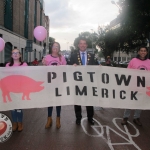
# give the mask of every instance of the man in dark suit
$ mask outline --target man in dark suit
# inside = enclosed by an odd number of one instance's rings
[[[98,62],[96,58],[95,60],[94,54],[89,53],[86,51],[88,44],[87,46],[87,42],[85,38],[81,38],[79,41],[78,45],[79,51],[76,53],[71,55],[70,61],[70,65],[76,66],[79,65],[98,65]],[[94,125],[93,114],[94,116],[94,111],[93,106],[86,106],[88,121],[91,125]],[[77,105],[74,106],[76,118],[76,124],[79,125],[80,125],[82,116],[81,112],[82,110],[81,111],[81,106]]]

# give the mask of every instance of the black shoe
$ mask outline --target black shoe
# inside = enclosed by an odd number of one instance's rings
[[[81,120],[79,119],[77,119],[76,122],[77,125],[80,125],[81,124]]]
[[[92,119],[88,119],[88,122],[92,125],[94,125],[94,120]]]
[[[128,125],[128,118],[123,118],[122,122],[120,123],[123,125]]]
[[[141,123],[139,118],[135,118],[137,119],[133,119],[133,122],[138,125],[141,126],[142,126],[142,123]]]

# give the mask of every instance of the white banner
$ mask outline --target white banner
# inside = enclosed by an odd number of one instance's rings
[[[149,71],[118,68],[113,67],[95,66],[76,66],[78,67],[70,66],[36,66],[34,67],[20,67],[0,68],[0,111],[12,110],[13,109],[34,108],[38,108],[51,106],[68,105],[96,106],[105,107],[118,108],[141,109],[150,109],[150,73]]]

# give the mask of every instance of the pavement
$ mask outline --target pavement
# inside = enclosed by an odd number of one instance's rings
[[[141,121],[143,125],[142,127],[135,125],[132,120],[133,118],[133,110],[129,121],[130,121],[129,125],[125,126],[120,125],[124,110],[120,109],[116,109],[95,107],[95,116],[94,114],[95,125],[91,126],[87,121],[86,116],[86,110],[83,106],[82,114],[82,118],[81,125],[76,125],[75,122],[74,106],[62,106],[61,121],[61,128],[56,130],[56,123],[55,125],[56,115],[56,111],[55,106],[53,112],[53,123],[51,128],[45,130],[45,126],[47,119],[47,108],[28,109],[24,110],[24,120],[23,118],[24,130],[21,132],[14,132],[9,140],[4,143],[0,143],[0,150],[141,150],[150,150],[150,110],[143,110],[141,117]],[[0,112],[10,116],[10,111],[5,112]]]

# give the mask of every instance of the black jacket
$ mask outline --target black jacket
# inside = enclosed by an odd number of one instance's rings
[[[70,65],[77,64],[78,65],[82,65],[82,61],[80,56],[80,52],[78,50],[78,52],[71,55],[70,60]],[[85,65],[98,65],[98,62],[96,58],[95,59],[95,55],[87,52],[87,64]]]

